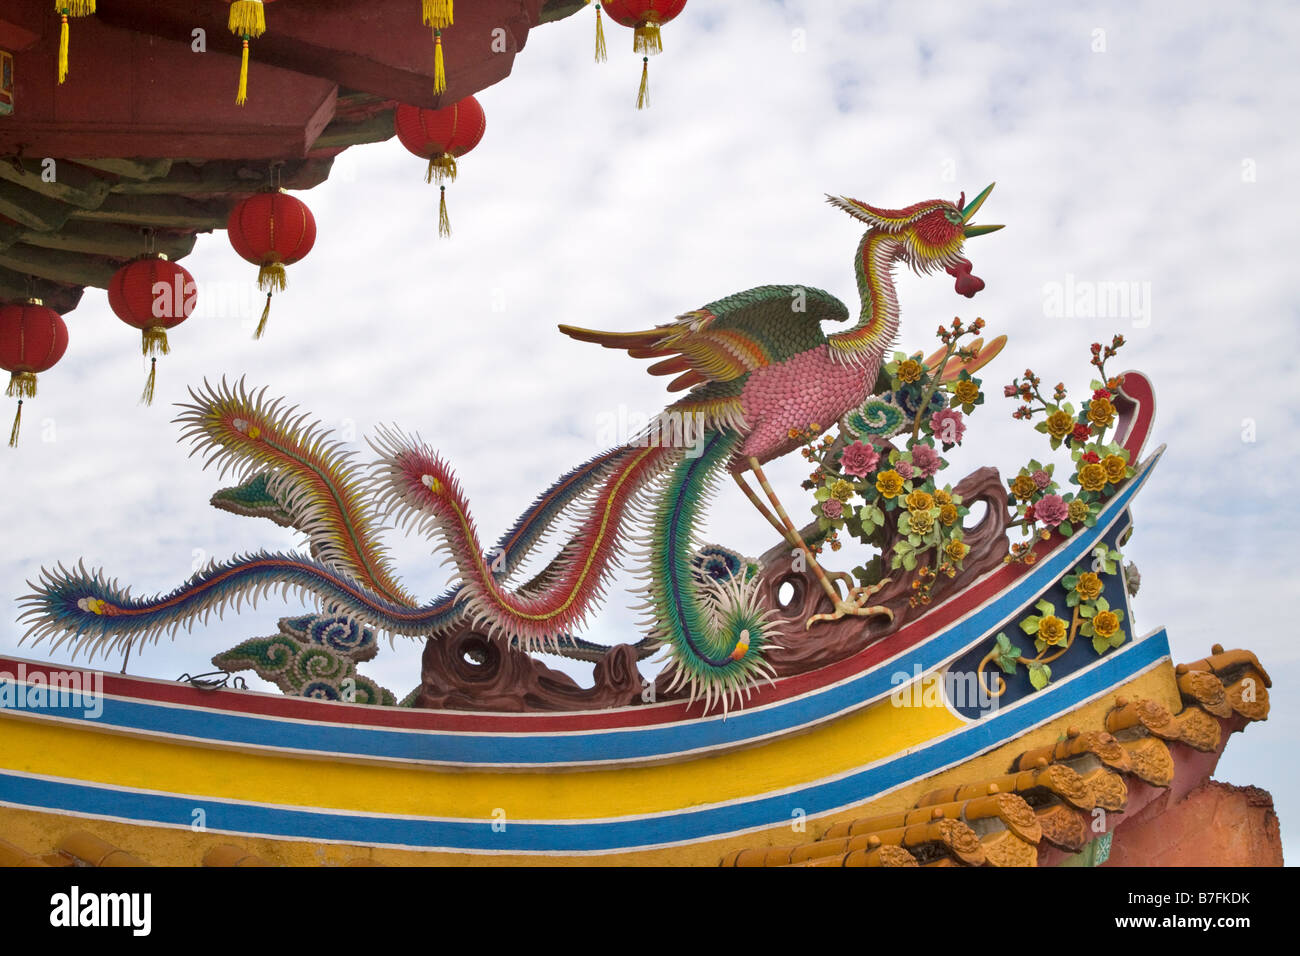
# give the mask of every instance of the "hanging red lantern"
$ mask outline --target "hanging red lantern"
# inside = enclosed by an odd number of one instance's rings
[[[69,17],[78,18],[93,15],[96,11],[96,0],[54,0],[55,12],[61,16],[60,40],[58,56],[58,84],[64,84],[69,71]]]
[[[429,161],[425,182],[455,181],[457,173],[456,159],[476,147],[484,135],[486,122],[484,111],[475,97],[469,96],[448,107],[432,110],[403,104],[398,106],[395,117],[396,132],[401,143],[411,152]],[[451,235],[445,197],[445,185],[440,185],[439,235]]]
[[[432,28],[434,41],[434,93],[440,94],[446,91],[446,82],[444,58],[442,44],[442,30],[454,24],[454,7],[453,0],[422,0],[422,13],[423,23]]]
[[[247,82],[248,78],[250,39],[261,37],[266,32],[265,5],[275,0],[227,0],[230,4],[228,27],[235,36],[242,38],[241,68],[236,100],[236,105],[245,105],[247,98]]]
[[[643,54],[643,70],[637,102],[637,109],[648,108],[648,57],[662,52],[661,25],[675,18],[684,8],[686,0],[605,0],[604,10],[616,23],[634,29],[634,51]],[[598,51],[603,44],[598,35]]]
[[[287,285],[285,267],[302,259],[312,250],[316,237],[316,225],[313,215],[305,203],[281,189],[256,193],[240,202],[230,214],[227,227],[231,245],[242,258],[259,266],[258,287],[267,293],[266,304],[254,337],[261,338],[268,322],[272,296],[275,290],[283,291]]]
[[[0,306],[0,367],[12,374],[5,394],[19,399],[9,441],[10,447],[17,447],[24,399],[35,397],[37,390],[37,374],[52,368],[64,355],[68,342],[68,332],[62,317],[54,310],[43,305],[42,300],[32,298],[23,303]]]
[[[143,354],[152,358],[141,402],[152,405],[156,380],[156,354],[170,354],[167,330],[186,320],[193,312],[197,296],[197,288],[193,277],[186,269],[158,254],[140,258],[121,267],[110,280],[107,293],[110,309],[125,323],[141,331]]]

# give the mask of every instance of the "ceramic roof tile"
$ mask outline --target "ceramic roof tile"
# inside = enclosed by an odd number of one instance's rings
[[[1167,787],[1173,779],[1174,771],[1174,762],[1166,743],[1159,738],[1149,736],[1122,743],[1129,752],[1133,767],[1132,773],[1143,781],[1158,787]]]
[[[1119,812],[1125,809],[1128,799],[1128,789],[1122,775],[1098,764],[1094,769],[1081,773],[1095,797],[1096,806],[1111,812]]]
[[[1187,665],[1179,665],[1178,687],[1185,703],[1196,703],[1210,713],[1220,717],[1229,717],[1233,712],[1231,704],[1227,700],[1223,683],[1214,673],[1204,670],[1183,670]]]
[[[87,866],[108,868],[119,867],[146,867],[150,864],[114,846],[86,831],[76,831],[65,836],[57,846],[57,851]]]
[[[42,867],[50,865],[38,857],[25,851],[18,847],[0,839],[0,867],[8,868],[17,867]]]
[[[228,844],[212,847],[203,857],[202,865],[206,867],[253,867],[272,866],[268,862],[244,849]]]
[[[1022,770],[1092,753],[1103,763],[1119,771],[1131,770],[1127,752],[1111,733],[1099,730],[1080,731],[1077,727],[1070,727],[1066,738],[1053,744],[1027,751],[1016,760],[1015,769]]]
[[[990,834],[981,838],[987,865],[995,867],[1033,867],[1037,865],[1038,847],[1037,841],[1032,842],[1024,840],[1011,831],[1004,829],[998,832]],[[1041,834],[1041,827],[1035,818],[1035,827]]]
[[[1017,792],[1023,796],[1030,791],[1046,790],[1082,809],[1089,810],[1095,806],[1095,800],[1086,784],[1076,771],[1062,764],[1048,765],[1025,770],[954,788],[946,788],[928,793],[918,801],[918,807],[967,799],[992,793],[1007,792]]]
[[[1180,728],[1180,740],[1187,745],[1204,752],[1214,752],[1219,748],[1222,738],[1222,723],[1199,705],[1192,705],[1185,708],[1176,718]]]
[[[1179,740],[1181,730],[1168,708],[1160,702],[1149,699],[1130,700],[1123,696],[1115,698],[1115,707],[1106,715],[1106,730],[1123,740],[1142,731],[1170,740]]]
[[[1043,834],[1043,839],[1057,848],[1070,852],[1077,852],[1083,849],[1090,839],[1087,814],[1058,800],[1035,809]]]
[[[1234,711],[1251,721],[1267,720],[1270,709],[1269,693],[1266,688],[1271,685],[1266,675],[1252,668],[1246,668],[1240,676],[1225,686],[1226,698]]]
[[[1264,681],[1266,687],[1272,687],[1271,680],[1255,654],[1249,650],[1239,649],[1225,651],[1221,645],[1215,644],[1209,657],[1196,661],[1181,665],[1177,669],[1180,674],[1187,670],[1209,671],[1219,676],[1225,685],[1236,679],[1240,671],[1247,668],[1255,670]]]

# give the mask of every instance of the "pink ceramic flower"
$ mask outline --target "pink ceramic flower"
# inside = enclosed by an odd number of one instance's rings
[[[1046,489],[1051,482],[1051,477],[1044,469],[1039,469],[1032,474],[1032,479],[1039,490]]]
[[[1049,494],[1040,499],[1035,505],[1035,513],[1037,520],[1050,527],[1056,527],[1068,517],[1068,506],[1058,494]]]
[[[911,463],[904,461],[899,461],[894,465],[894,470],[905,480],[909,480],[913,478],[915,474],[915,469]]]
[[[913,465],[920,470],[923,478],[930,478],[942,468],[942,461],[939,455],[932,446],[925,444],[917,444],[911,450]]]
[[[840,460],[840,470],[844,474],[865,479],[877,466],[879,462],[879,453],[871,446],[855,441],[845,447]]]
[[[822,504],[822,509],[823,513],[827,518],[834,519],[840,519],[843,515],[843,505],[838,499],[830,498]]]
[[[946,408],[935,412],[930,419],[931,429],[938,440],[944,444],[959,444],[963,439],[965,428],[962,413],[955,409]]]

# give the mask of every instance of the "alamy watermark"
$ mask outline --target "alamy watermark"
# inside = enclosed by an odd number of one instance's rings
[[[891,675],[890,682],[896,689],[891,693],[890,702],[894,707],[944,707],[949,705],[957,709],[972,709],[984,714],[997,711],[999,698],[988,690],[978,672],[945,671],[941,674],[934,673],[923,675],[918,663],[911,673],[899,671]]]
[[[86,719],[97,719],[103,714],[103,673],[97,672],[37,670],[29,673],[25,664],[19,663],[16,673],[0,670],[0,710],[81,710]]]
[[[688,413],[669,409],[652,416],[630,409],[625,405],[619,405],[615,411],[599,413],[596,417],[597,441],[604,447],[622,446],[686,448],[688,457],[695,458],[702,454],[707,416],[700,412]]]
[[[1043,311],[1047,318],[1083,318],[1130,319],[1134,328],[1145,328],[1150,325],[1152,316],[1152,302],[1151,281],[1082,280],[1076,278],[1074,274],[1068,272],[1062,281],[1049,281],[1043,285]]]

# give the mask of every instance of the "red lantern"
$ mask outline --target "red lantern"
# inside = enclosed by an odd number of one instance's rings
[[[23,400],[36,396],[37,374],[53,367],[64,355],[68,342],[67,328],[61,316],[38,299],[29,299],[25,303],[0,306],[0,367],[12,373],[6,395],[20,398],[9,441],[10,447],[16,447],[20,429]]]
[[[264,4],[274,0],[228,0],[230,7],[228,27],[235,36],[242,38],[241,68],[236,100],[236,105],[244,105],[247,98],[247,84],[249,64],[249,40],[262,36],[266,31]]]
[[[287,279],[284,267],[302,259],[312,250],[316,237],[316,224],[310,209],[302,201],[282,190],[274,190],[255,194],[240,202],[230,214],[227,227],[230,241],[236,252],[246,260],[260,266],[258,280],[259,288],[267,293],[266,305],[254,337],[261,338],[268,322],[273,291],[286,289]]]
[[[435,110],[425,109],[403,104],[398,106],[395,117],[396,132],[401,143],[411,152],[429,161],[425,182],[455,181],[457,173],[456,159],[477,146],[485,132],[485,113],[475,97],[469,96],[450,106]],[[440,185],[440,203],[439,234],[445,236],[451,234],[445,199],[445,186]]]
[[[147,356],[170,353],[167,331],[187,319],[195,307],[197,291],[193,276],[185,269],[160,254],[137,259],[123,266],[109,279],[108,298],[110,309],[125,323],[140,330],[142,335],[142,353]],[[141,402],[152,405],[156,378],[156,357],[153,357]]]
[[[643,54],[643,71],[637,102],[637,109],[648,107],[648,57],[662,52],[661,25],[675,18],[684,8],[686,0],[605,0],[604,7],[606,13],[617,23],[634,29],[634,51]],[[602,38],[598,36],[598,56],[603,45]]]

